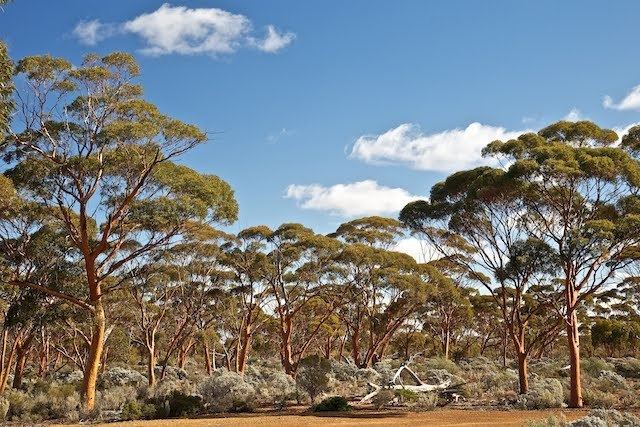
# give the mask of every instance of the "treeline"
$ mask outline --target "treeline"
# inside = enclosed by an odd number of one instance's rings
[[[505,165],[458,172],[432,188],[430,200],[411,203],[402,210],[399,219],[369,217],[346,222],[330,235],[320,235],[299,224],[285,224],[273,230],[265,226],[250,227],[233,236],[220,230],[237,219],[238,207],[231,186],[216,176],[202,174],[174,161],[178,156],[208,140],[200,129],[168,116],[143,99],[135,59],[123,52],[104,56],[88,55],[80,67],[51,56],[26,57],[15,64],[1,59],[3,121],[0,150],[4,167],[0,180],[0,276],[4,319],[0,350],[0,392],[10,385],[19,389],[24,373],[45,378],[62,369],[81,369],[86,408],[94,408],[99,374],[110,364],[146,365],[149,385],[164,377],[169,368],[195,359],[209,375],[220,365],[242,374],[252,359],[278,356],[284,371],[294,377],[303,358],[315,354],[368,368],[385,357],[410,358],[419,352],[457,359],[477,355],[517,359],[521,394],[528,391],[528,359],[569,356],[572,406],[581,406],[580,354],[637,355],[640,319],[637,273],[640,233],[640,164],[635,157],[640,147],[640,127],[633,128],[619,142],[616,133],[589,122],[560,122],[512,141],[493,141],[484,151],[489,165]],[[424,242],[426,263],[394,250],[400,240],[411,236]]]

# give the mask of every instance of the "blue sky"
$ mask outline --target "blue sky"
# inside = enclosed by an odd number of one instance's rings
[[[621,129],[640,120],[640,62],[637,18],[640,14],[640,2],[634,1],[384,1],[174,1],[164,6],[162,1],[14,0],[0,15],[0,38],[7,40],[13,58],[46,52],[78,62],[86,52],[133,51],[142,66],[141,80],[147,97],[165,112],[211,132],[213,141],[184,156],[183,161],[198,170],[219,175],[232,184],[240,204],[240,219],[233,230],[260,223],[276,226],[283,222],[300,222],[327,233],[347,218],[375,213],[394,216],[405,201],[427,194],[431,185],[453,170],[478,165],[478,149],[495,137],[511,137],[526,129],[536,129],[563,117],[592,119],[602,125]]]

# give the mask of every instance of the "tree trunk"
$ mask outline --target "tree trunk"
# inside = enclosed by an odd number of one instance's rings
[[[447,361],[449,359],[450,349],[450,330],[447,326],[445,333],[444,346],[443,344],[444,353],[444,357]]]
[[[149,386],[153,386],[156,382],[156,377],[155,373],[156,361],[155,346],[147,347],[147,364],[148,382]]]
[[[581,408],[583,404],[581,382],[579,336],[577,315],[575,310],[571,310],[567,320],[567,332],[570,362],[570,392],[569,407],[574,408]]]
[[[18,389],[21,387],[24,370],[30,349],[32,341],[34,337],[34,333],[33,332],[22,341],[22,342],[18,344],[16,354],[16,361],[12,386],[14,389]]]
[[[524,394],[528,392],[529,388],[528,375],[528,364],[527,355],[524,351],[518,350],[517,357],[518,362],[519,384],[519,390],[520,394]]]
[[[290,315],[285,314],[284,319],[282,325],[281,335],[282,339],[281,348],[282,365],[285,371],[289,375],[293,375],[295,372],[295,364],[293,360],[291,341],[292,327],[292,319]]]
[[[204,358],[206,371],[208,376],[212,375],[213,370],[210,352],[209,346],[207,340],[205,336],[203,336],[202,339]]]
[[[246,362],[248,358],[249,347],[251,342],[251,331],[249,326],[247,326],[241,335],[241,341],[239,351],[237,352],[236,365],[236,372],[243,375],[246,367]]]
[[[85,399],[85,409],[92,410],[95,406],[95,396],[96,386],[104,344],[106,328],[106,321],[104,308],[101,299],[99,298],[93,302],[94,311],[92,312],[93,318],[93,325],[94,329],[91,340],[88,357],[85,368],[83,386],[82,392]]]

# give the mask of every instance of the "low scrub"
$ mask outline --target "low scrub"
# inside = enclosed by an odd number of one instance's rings
[[[334,412],[347,411],[351,410],[351,406],[348,403],[347,399],[342,396],[332,396],[324,399],[319,403],[313,407],[313,412]]]

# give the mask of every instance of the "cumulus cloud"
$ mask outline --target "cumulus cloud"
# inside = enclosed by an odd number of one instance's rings
[[[295,34],[291,32],[280,32],[272,25],[267,26],[267,34],[264,39],[252,39],[252,44],[258,49],[268,53],[275,53],[281,50],[292,42],[295,38]]]
[[[300,208],[327,212],[331,214],[346,217],[373,215],[395,215],[408,203],[415,200],[424,199],[424,197],[413,195],[401,188],[393,188],[380,185],[375,180],[364,180],[359,182],[344,184],[338,184],[328,187],[316,184],[308,185],[291,185],[286,189],[285,198],[297,200]]]
[[[640,85],[639,85],[632,88],[630,92],[620,101],[617,103],[608,95],[604,97],[603,104],[604,108],[619,110],[640,110]]]
[[[96,20],[80,21],[73,30],[73,35],[83,44],[92,46],[116,33],[117,29],[113,25],[101,23],[99,20],[95,19]]]
[[[481,155],[481,151],[490,141],[512,139],[530,130],[509,131],[504,128],[474,122],[463,129],[446,130],[438,133],[426,134],[421,131],[418,125],[406,123],[378,135],[365,135],[358,138],[353,147],[350,156],[374,164],[402,164],[407,165],[415,169],[448,172],[474,167],[488,162]]]
[[[408,237],[398,241],[392,249],[395,251],[405,253],[413,257],[418,263],[424,263],[438,259],[441,257],[433,245],[424,240],[413,237]]]
[[[87,21],[79,23],[73,33],[84,44],[94,44],[117,33],[125,33],[137,35],[144,41],[145,45],[140,52],[153,56],[172,54],[190,55],[205,54],[214,56],[233,53],[244,47],[253,47],[269,53],[275,53],[291,43],[295,37],[295,33],[278,31],[272,24],[267,27],[267,34],[264,39],[257,39],[252,35],[253,29],[251,20],[244,15],[236,14],[217,8],[190,8],[183,6],[175,6],[165,3],[153,12],[145,13],[123,23],[117,24],[104,24],[97,20]]]

